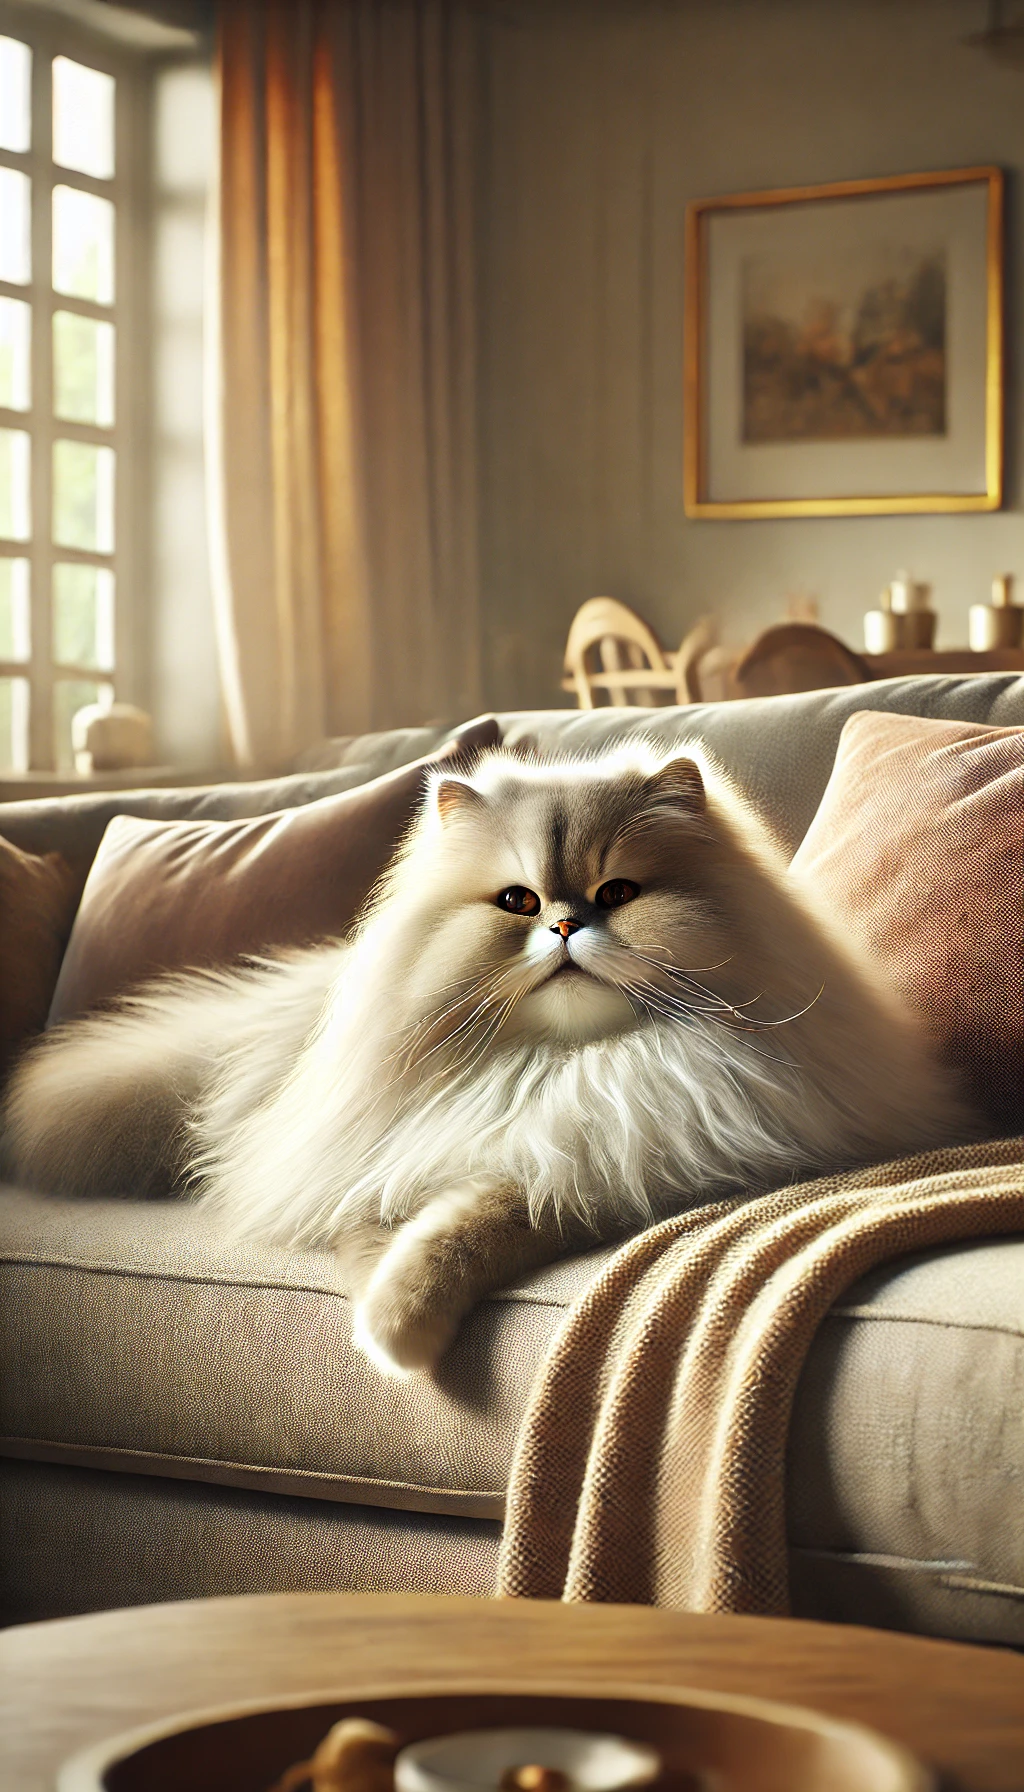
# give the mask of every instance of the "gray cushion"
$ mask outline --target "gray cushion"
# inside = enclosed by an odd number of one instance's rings
[[[495,1298],[470,1317],[437,1382],[384,1380],[350,1345],[351,1309],[337,1261],[330,1253],[223,1244],[211,1219],[187,1203],[77,1202],[6,1190],[0,1196],[1,1448],[35,1459],[80,1462],[393,1507],[487,1518],[501,1517],[512,1440],[535,1368],[573,1292],[590,1274],[590,1259],[553,1267],[507,1298]]]
[[[905,678],[798,695],[650,710],[616,709],[508,713],[497,718],[510,745],[530,734],[545,748],[586,749],[641,729],[666,745],[694,738],[705,743],[769,819],[792,850],[799,844],[817,808],[833,762],[839,735],[848,716],[865,708],[1005,725],[1024,724],[1024,678],[1013,673]],[[123,813],[158,819],[189,817],[222,819],[265,814],[353,787],[422,756],[451,737],[455,729],[438,728],[401,730],[322,743],[295,774],[274,779],[191,788],[109,792],[0,805],[0,833],[27,852],[60,851],[86,869],[112,816]]]
[[[637,708],[506,713],[498,718],[504,740],[510,744],[532,735],[544,749],[586,750],[640,730],[669,745],[692,739],[701,740],[754,801],[792,849],[800,842],[816,811],[831,770],[841,729],[850,715],[865,708],[1005,725],[1024,724],[1024,677],[1013,673],[911,677],[787,696],[647,710]],[[321,743],[311,762],[320,768],[332,765],[341,771],[357,763],[373,766],[372,776],[432,749],[438,739],[421,729]]]
[[[1024,1645],[1024,1238],[948,1246],[886,1265],[855,1285],[832,1311],[815,1342],[799,1385],[790,1439],[788,1497],[794,1605],[819,1617],[905,1627],[939,1634]]]
[[[0,1311],[4,1313],[0,1389],[0,1453],[23,1460],[211,1483],[274,1494],[483,1520],[500,1518],[516,1429],[534,1373],[567,1305],[592,1277],[607,1252],[563,1262],[488,1300],[469,1318],[438,1380],[385,1381],[350,1348],[350,1303],[331,1255],[222,1245],[206,1219],[188,1204],[76,1203],[6,1191],[0,1197]],[[850,1599],[850,1578],[897,1608],[913,1589],[917,1627],[953,1633],[1024,1642],[1024,1529],[1019,1518],[1024,1446],[1024,1239],[939,1250],[876,1274],[854,1288],[821,1328],[798,1393],[789,1470],[790,1535],[801,1610]]]
[[[904,678],[795,695],[646,711],[608,708],[589,712],[549,712],[500,717],[504,739],[513,744],[523,732],[535,734],[542,746],[589,749],[641,728],[656,740],[670,744],[692,738],[700,740],[755,803],[791,851],[796,848],[814,817],[833,765],[839,736],[848,717],[861,710],[886,710],[1001,725],[1024,724],[1024,675],[988,675]]]
[[[567,1305],[592,1276],[603,1254],[560,1264],[486,1303],[469,1319],[437,1382],[385,1383],[350,1350],[350,1308],[335,1261],[328,1255],[225,1247],[188,1204],[69,1203],[7,1191],[0,1193],[0,1453],[34,1468],[8,1472],[8,1481],[89,1474],[101,1507],[103,1485],[193,1483],[181,1495],[277,1500],[290,1493],[311,1504],[420,1512],[463,1526],[482,1526],[475,1575],[492,1549],[515,1435],[531,1379]],[[795,1609],[990,1640],[1024,1642],[1024,1426],[1024,1240],[946,1249],[887,1269],[856,1288],[822,1326],[799,1390],[788,1470]],[[816,810],[846,717],[864,707],[1004,724],[1024,724],[1024,678],[990,675],[906,680],[734,704],[651,711],[548,712],[501,717],[508,740],[535,733],[543,747],[588,747],[640,728],[669,743],[700,738],[795,848]],[[412,731],[323,745],[314,768],[281,780],[194,790],[123,793],[0,806],[0,832],[28,850],[63,850],[81,862],[90,858],[111,814],[232,816],[264,813],[362,782],[439,744],[446,730]],[[205,1591],[211,1564],[198,1559],[182,1590]]]
[[[229,820],[270,814],[351,789],[392,768],[356,757],[352,762],[329,771],[299,773],[275,779],[180,788],[106,792],[0,804],[0,834],[25,851],[40,854],[53,851],[62,852],[84,875],[95,855],[109,820],[123,814],[158,820]],[[436,730],[437,739],[446,738],[444,731]],[[419,756],[413,753],[400,764]]]

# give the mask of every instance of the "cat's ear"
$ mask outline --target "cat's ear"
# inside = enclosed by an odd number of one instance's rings
[[[693,759],[680,757],[670,761],[648,780],[648,791],[657,802],[670,805],[690,815],[699,816],[704,814],[706,809],[706,793],[700,769]]]
[[[484,799],[472,785],[460,778],[445,776],[435,785],[435,800],[437,811],[442,821],[446,823],[458,816],[482,810],[486,807]]]

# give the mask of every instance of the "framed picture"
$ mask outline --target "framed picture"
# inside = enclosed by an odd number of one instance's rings
[[[702,519],[994,510],[1002,503],[1002,174],[997,168],[979,168],[744,194],[693,203],[687,213],[685,343],[684,477],[686,514]]]

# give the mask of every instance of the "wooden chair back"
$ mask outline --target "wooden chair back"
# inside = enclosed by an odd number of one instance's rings
[[[574,692],[581,710],[603,705],[649,707],[801,692],[863,682],[879,675],[866,660],[828,631],[811,622],[789,621],[767,628],[741,653],[718,646],[714,618],[705,616],[686,634],[677,653],[666,653],[648,625],[626,605],[608,596],[586,600],[572,621],[566,648],[562,689]]]
[[[566,644],[563,685],[574,690],[581,710],[602,706],[654,706],[675,701],[676,672],[651,629],[629,606],[609,597],[596,597],[584,602],[573,619]]]
[[[735,696],[742,698],[793,693],[859,683],[871,679],[873,675],[865,660],[828,631],[814,624],[789,622],[767,628],[746,648],[733,668],[731,679]]]

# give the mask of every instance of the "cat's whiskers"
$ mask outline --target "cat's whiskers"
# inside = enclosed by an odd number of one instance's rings
[[[455,1027],[443,1031],[440,1037],[423,1052],[418,1049],[420,1038],[414,1035],[403,1055],[403,1075],[415,1065],[420,1066],[476,1024],[489,1013],[496,998],[496,993],[492,991],[485,995]],[[429,1038],[435,1028],[417,1030],[421,1038]],[[462,1004],[457,1004],[453,1008],[453,1013]]]
[[[734,1026],[734,1030],[759,1030],[786,1026],[807,1014],[821,998],[825,988],[824,981],[809,1002],[802,1008],[775,1020],[767,1020],[742,1012],[764,998],[767,992],[763,990],[743,1001],[731,1002],[695,980],[688,971],[676,966],[660,964],[634,948],[622,947],[626,952],[682,985],[707,997],[721,1013],[722,1024]],[[725,1021],[725,1014],[735,1017],[733,1022]],[[712,1012],[708,1007],[704,1012]]]
[[[696,967],[682,967],[672,963],[664,963],[633,947],[622,947],[630,954],[675,981],[731,1009],[741,1009],[762,998],[764,990],[740,1003],[733,1003],[698,981],[695,974]],[[703,968],[709,970],[721,968],[733,962],[731,955],[718,965]]]
[[[726,1032],[734,1035],[738,1033],[755,1033],[760,1027],[788,1024],[784,1022],[751,1024],[749,1020],[735,1019],[733,1009],[723,1012],[711,1004],[687,1002],[665,991],[659,991],[659,997],[663,1006],[661,1011],[670,1016],[680,1016],[714,1025]],[[790,1062],[786,1060],[772,1058],[776,1062]],[[750,1046],[749,1050],[756,1051],[756,1047]],[[769,1058],[769,1054],[757,1053]]]
[[[405,1029],[394,1029],[402,1034],[403,1044],[384,1060],[385,1065],[393,1063],[397,1059],[403,1060],[405,1075],[418,1055],[418,1044],[442,1026],[448,1016],[456,1013],[487,985],[493,986],[454,1032],[445,1032],[430,1050],[435,1051],[462,1029],[491,1002],[498,987],[513,967],[507,967],[494,983],[495,972],[489,970],[461,988],[460,994],[450,1003],[438,1005]],[[455,980],[441,988],[455,987],[461,980]]]
[[[496,1012],[488,1016],[487,1029],[481,1038],[475,1039],[470,1035],[468,1047],[454,1062],[443,1066],[444,1073],[456,1075],[474,1066],[519,1002],[529,990],[520,988],[502,1002]]]
[[[430,993],[436,994],[443,990],[458,988],[459,994],[450,1001],[439,1003],[433,1008],[427,1010],[411,1028],[399,1029],[407,1033],[419,1029],[428,1030],[432,1024],[438,1024],[448,1014],[454,1012],[492,980],[494,973],[489,969],[471,981],[464,979],[455,979],[438,987]]]
[[[785,1023],[751,1023],[749,1017],[741,1017],[734,1005],[720,1001],[707,991],[712,1000],[698,1002],[663,989],[648,979],[632,980],[627,986],[649,1011],[659,1013],[663,1018],[699,1024],[708,1043],[714,1045],[716,1041],[708,1029],[711,1024],[730,1034],[755,1032],[759,1025],[776,1025]],[[772,1062],[792,1065],[792,1060],[779,1058],[759,1050],[748,1042],[745,1049]],[[723,1042],[720,1055],[727,1060],[728,1053]],[[643,954],[633,953],[639,959],[643,960]],[[699,991],[703,988],[695,984],[691,986]],[[666,967],[654,966],[660,971]]]
[[[652,984],[631,982],[622,986],[629,997],[635,996],[645,1009],[677,1023],[684,1019],[700,1026],[707,1044],[722,1062],[730,1063],[730,1054],[723,1041],[716,1039],[708,1026],[709,1022],[725,1028],[728,1032],[749,1031],[754,1029],[734,1026],[706,1008],[688,1005],[658,990]],[[793,1059],[776,1057],[747,1042],[744,1049],[765,1060],[792,1069],[799,1068]]]
[[[704,1004],[686,1002],[645,979],[630,981],[625,987],[636,992],[648,1006],[655,1008],[667,1018],[683,1018],[687,1019],[706,1018],[717,1018],[715,1011]]]
[[[466,1058],[457,1061],[455,1068],[462,1068],[463,1063],[478,1055],[484,1043],[488,1043],[501,1025],[505,1009],[509,1011],[526,991],[520,987],[510,998],[500,996],[501,985],[507,982],[518,967],[510,965],[494,979],[490,990],[458,1027],[448,1031],[425,1052],[413,1056],[415,1049],[415,1040],[409,1050],[408,1069],[414,1062],[420,1066],[467,1031],[471,1042],[470,1050]],[[483,1041],[472,1042],[472,1033],[475,1025],[496,1020],[492,1010],[496,1001],[499,1005],[496,1023],[490,1026]],[[458,1003],[451,1006],[457,1010]]]
[[[732,1014],[738,1013],[752,1002],[760,1000],[763,992],[743,1003],[733,1003],[699,983],[676,967],[660,964],[633,948],[622,946],[621,950],[640,962],[648,965],[681,986],[686,990],[704,998],[703,1006],[708,1011],[714,1010]]]
[[[726,967],[734,961],[735,954],[729,954],[727,957],[707,966],[698,966],[680,967],[670,960],[669,965],[657,967],[671,970],[683,975],[694,976],[712,972]],[[668,955],[670,948],[648,945],[648,953],[661,951]],[[633,952],[636,957],[645,957],[637,948],[624,948]],[[645,961],[653,964],[657,962],[649,958]]]

